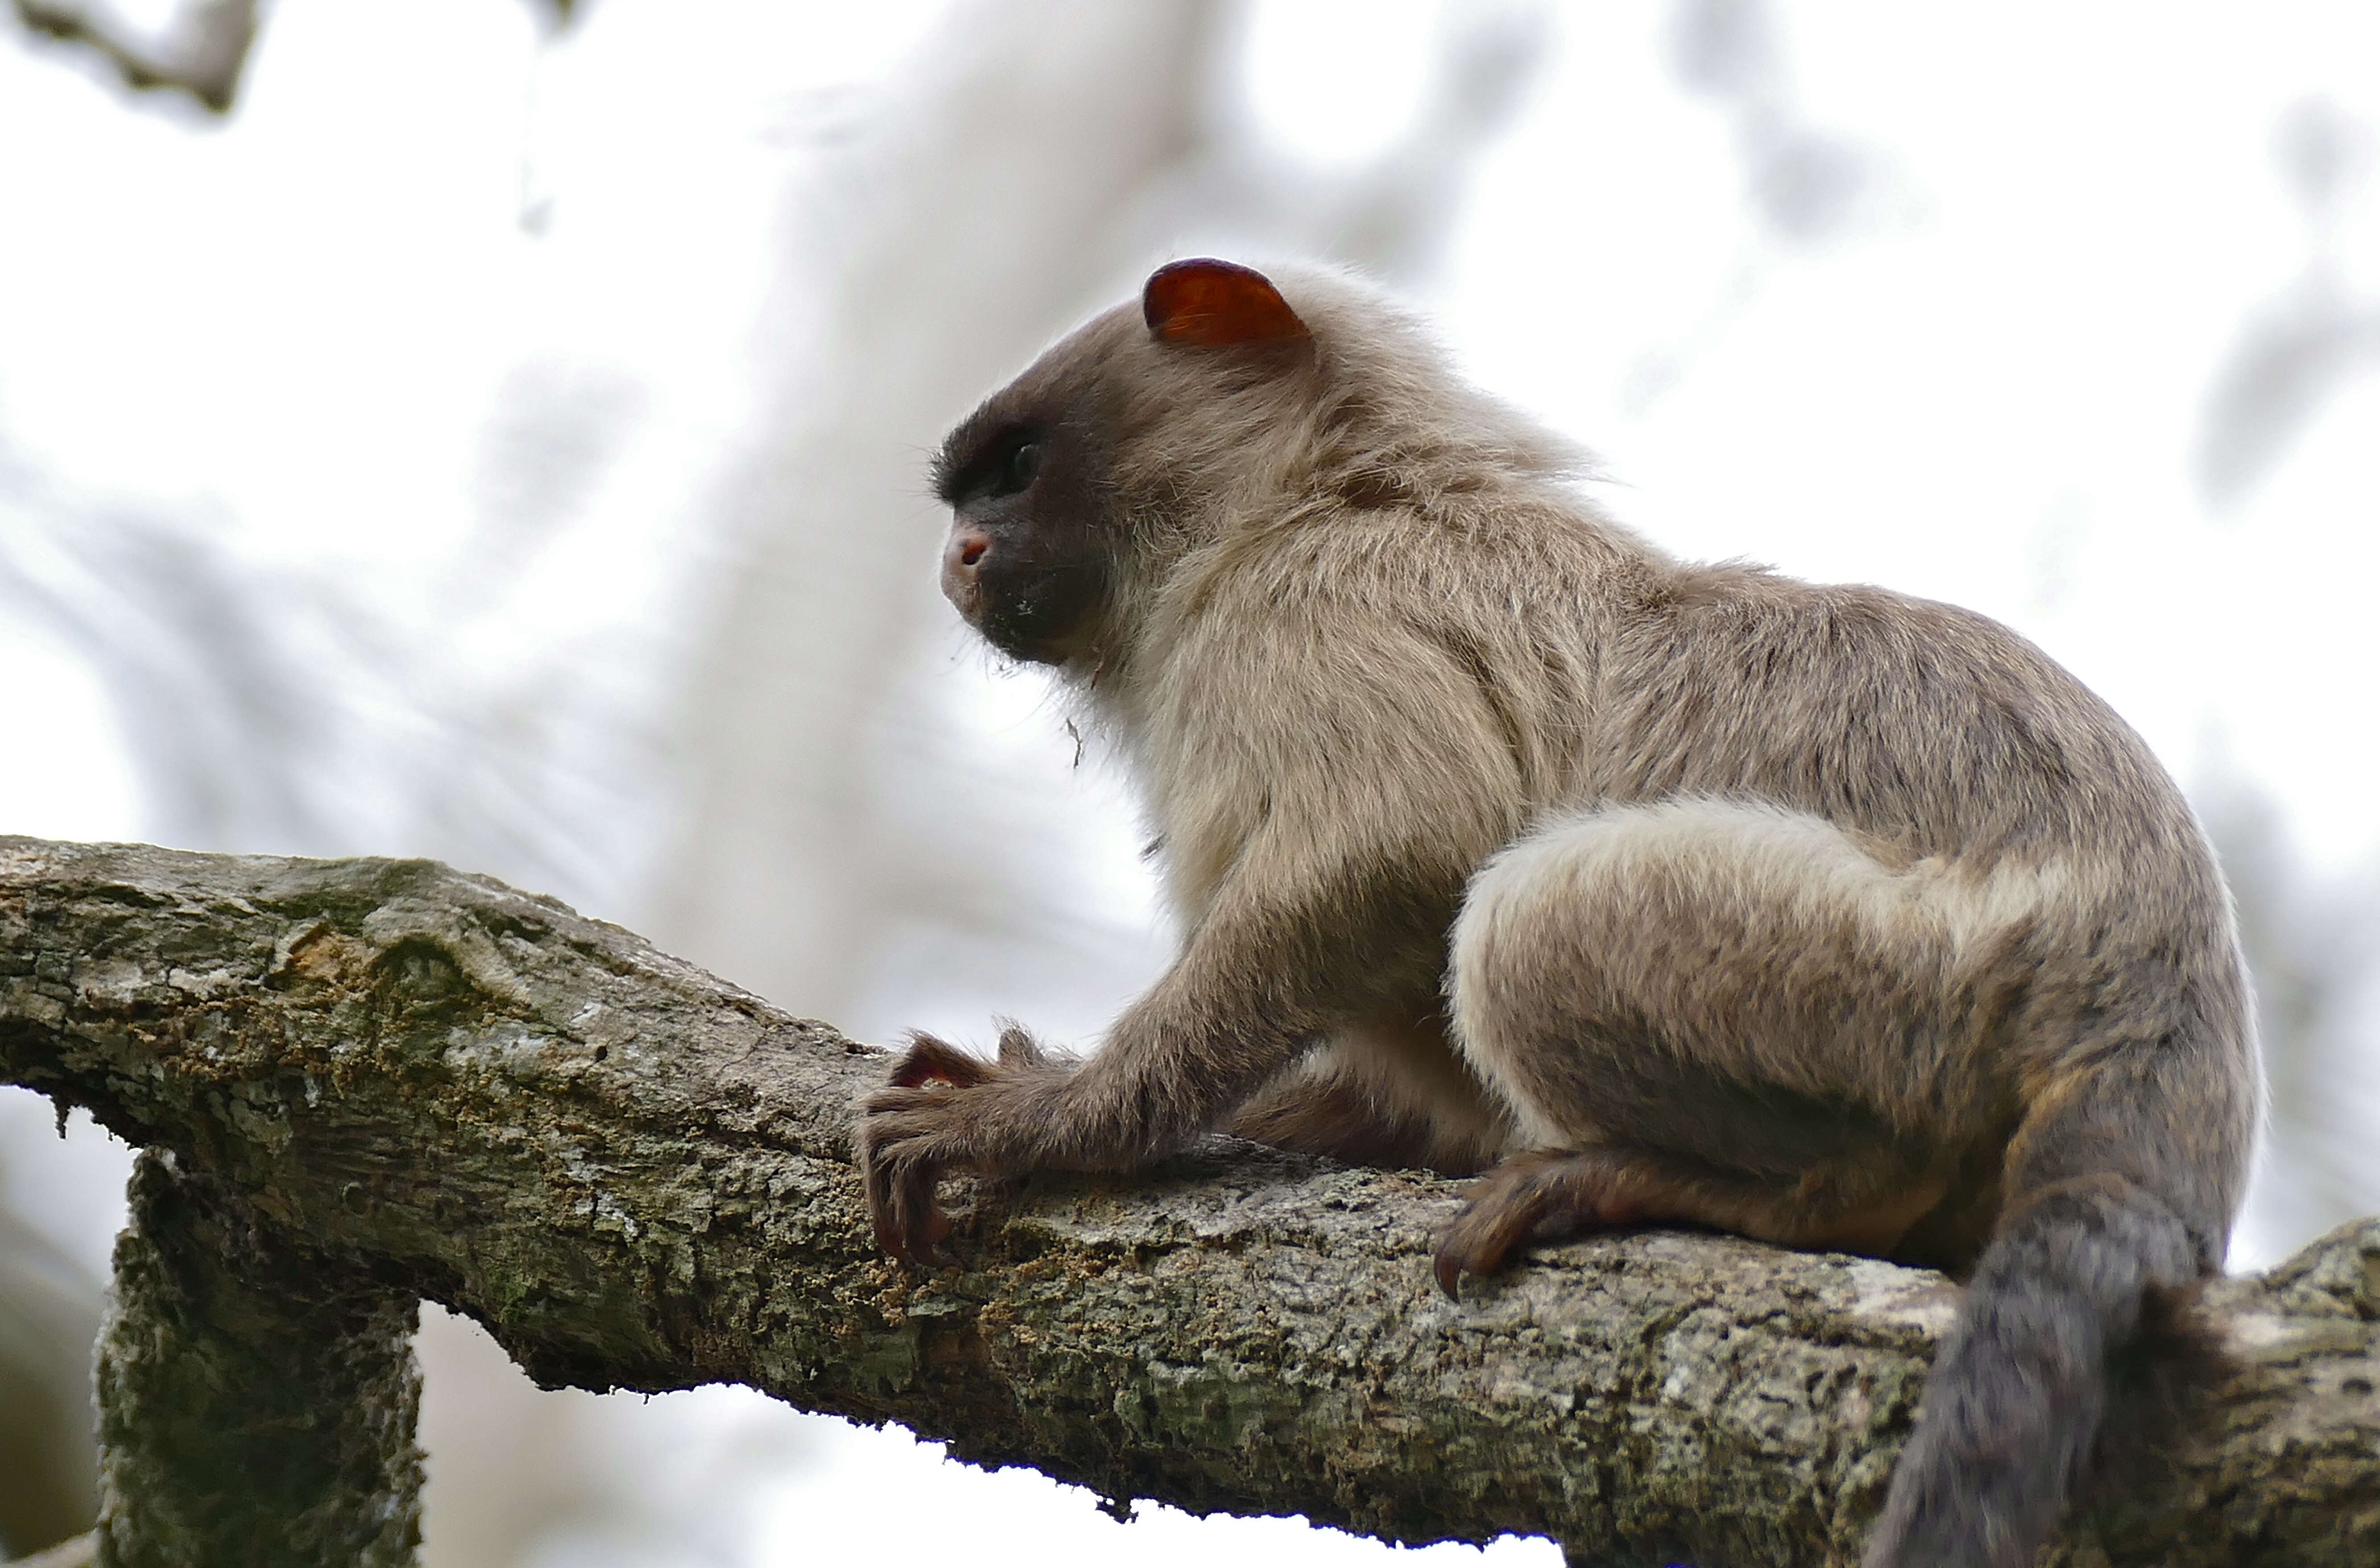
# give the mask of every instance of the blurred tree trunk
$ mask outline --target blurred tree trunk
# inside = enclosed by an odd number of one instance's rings
[[[103,1542],[117,1562],[200,1562],[403,1561],[418,1478],[403,1333],[418,1297],[476,1316],[541,1383],[656,1390],[741,1381],[805,1407],[909,1424],[978,1463],[1026,1463],[1121,1500],[1147,1495],[1199,1512],[1287,1513],[1408,1542],[1543,1532],[1582,1562],[1822,1565],[1852,1562],[1955,1295],[1939,1277],[1878,1262],[1656,1232],[1564,1246],[1450,1304],[1429,1284],[1429,1234],[1452,1207],[1451,1184],[1403,1173],[1341,1170],[1221,1143],[1133,1182],[1040,1181],[961,1218],[961,1267],[911,1279],[875,1253],[848,1158],[849,1113],[885,1059],[554,903],[421,862],[304,862],[0,839],[0,1077],[76,1104],[148,1151],[103,1361]],[[2202,1306],[2234,1365],[2175,1407],[2115,1413],[2164,1435],[2157,1461],[2078,1516],[2059,1562],[2363,1564],[2380,1550],[2380,1222],[2360,1222],[2265,1276],[2217,1284]],[[254,1495],[225,1482],[235,1453]],[[265,1503],[278,1530],[257,1556]]]
[[[0,1209],[0,1554],[28,1552],[90,1527],[95,1494],[91,1443],[92,1408],[89,1384],[90,1348],[99,1329],[96,1281],[14,1214]]]
[[[784,377],[750,455],[724,486],[729,555],[679,722],[691,808],[651,918],[660,939],[770,995],[809,1009],[843,1013],[891,923],[927,881],[952,904],[996,911],[998,858],[924,867],[880,808],[879,734],[940,609],[932,573],[941,525],[925,488],[925,461],[949,424],[1096,301],[1127,262],[1117,226],[1161,175],[1196,154],[1215,55],[1218,6],[1209,0],[1031,1],[963,12],[929,77],[906,84],[907,113],[887,117],[843,171],[833,254],[787,267],[787,280],[827,296],[783,301],[776,325],[783,337],[817,344]]]
[[[657,940],[787,1005],[844,1018],[899,925],[921,922],[996,933],[1012,963],[1035,944],[1081,939],[1080,899],[1050,871],[1074,822],[983,789],[982,758],[958,755],[914,678],[949,615],[933,585],[942,519],[926,490],[926,462],[949,426],[1065,330],[1134,289],[1149,266],[1191,246],[1349,262],[1408,283],[1427,274],[1481,152],[1500,131],[1543,48],[1539,14],[1525,4],[1451,16],[1412,128],[1374,158],[1327,175],[1299,173],[1254,139],[1236,107],[1238,8],[1216,0],[1032,0],[962,7],[933,64],[902,85],[900,99],[805,212],[829,212],[825,254],[789,259],[772,332],[795,349],[747,457],[723,485],[725,561],[686,691],[676,742],[689,808],[648,922]],[[941,828],[963,794],[973,832],[957,853]],[[923,823],[900,816],[899,795],[929,801]]]

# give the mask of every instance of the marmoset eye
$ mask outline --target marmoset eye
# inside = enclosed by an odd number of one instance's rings
[[[1024,440],[1009,449],[1001,467],[995,488],[995,494],[1014,494],[1026,488],[1038,474],[1040,464],[1040,450],[1038,442]]]

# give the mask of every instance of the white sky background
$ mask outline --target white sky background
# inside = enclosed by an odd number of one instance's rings
[[[1430,303],[1475,374],[1600,452],[1619,513],[1682,554],[1756,557],[1809,577],[1868,580],[1976,607],[2031,634],[2117,705],[2187,783],[2228,768],[2271,791],[2307,864],[2342,879],[2376,867],[2374,584],[2380,566],[2380,374],[2352,375],[2237,507],[2211,513],[2192,477],[2206,400],[2246,323],[2291,297],[2321,249],[2332,288],[2380,322],[2380,9],[2360,5],[1926,7],[1828,3],[1784,10],[1769,106],[1841,146],[1866,175],[1857,218],[1817,245],[1782,243],[1747,216],[1740,111],[1679,87],[1661,6],[1563,8],[1549,70],[1482,175]],[[497,0],[283,0],[228,125],[126,102],[69,56],[0,41],[0,454],[62,495],[206,517],[257,571],[332,583],[397,634],[442,650],[442,680],[503,681],[540,661],[589,658],[627,683],[673,643],[666,619],[709,559],[691,510],[760,379],[745,348],[809,181],[941,17],[934,0],[849,6],[599,0],[576,33],[546,45],[524,6]],[[927,1483],[895,1439],[795,1436],[757,1395],[710,1391],[655,1402],[639,1430],[716,1463],[624,1465],[624,1485],[719,1499],[705,1562],[786,1562],[871,1538],[877,1559],[1027,1562],[1333,1560],[1283,1525],[1113,1525],[1028,1477]],[[1392,140],[1424,79],[1433,6],[1278,2],[1257,7],[1248,77],[1253,111],[1292,157],[1352,161]],[[69,838],[146,838],[144,812],[98,685],[72,651],[0,605],[0,657],[22,732],[50,741],[0,771],[0,829]],[[523,375],[557,376],[617,407],[618,441],[501,594],[472,573],[487,507],[489,416]],[[89,1200],[106,1146],[79,1139],[54,1166],[9,1156],[23,1205],[97,1266],[116,1210]],[[2291,194],[2277,138],[2312,103],[2353,127],[2345,196],[2322,218]],[[954,669],[986,748],[1071,749],[1026,682],[997,681]],[[361,802],[353,849],[404,853],[386,815]],[[1086,785],[1086,831],[1129,839],[1116,807]],[[2274,1257],[2301,1236],[2252,1236],[2235,1262]],[[1116,898],[1147,903],[1136,865],[1118,865]],[[613,1562],[591,1539],[540,1562]],[[46,1115],[10,1093],[7,1125]]]

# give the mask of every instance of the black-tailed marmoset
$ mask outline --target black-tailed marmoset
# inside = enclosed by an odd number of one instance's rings
[[[1053,668],[1135,772],[1184,936],[1178,959],[1085,1060],[1054,1057],[1012,1029],[990,1063],[920,1036],[857,1135],[880,1239],[904,1260],[941,1249],[940,1175],[1134,1169],[1214,1128],[1353,1161],[1484,1173],[1439,1244],[1440,1283],[1501,1268],[1527,1239],[1602,1225],[1673,1223],[1944,1266],[1970,1282],[1868,1553],[1876,1568],[2017,1568],[2053,1527],[2099,1426],[2110,1353],[2134,1335],[2144,1305],[2219,1269],[2255,1132],[2260,1080],[2244,976],[2224,887],[2201,828],[2145,745],[2105,706],[2025,640],[1979,615],[1872,587],[1811,585],[1752,567],[1680,562],[1606,519],[1578,492],[1573,452],[1460,379],[1423,332],[1374,292],[1336,275],[1182,260],[1057,345],[951,433],[934,474],[955,515],[942,566],[948,597],[999,651]]]

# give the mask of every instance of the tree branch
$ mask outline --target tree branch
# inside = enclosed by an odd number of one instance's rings
[[[43,1091],[153,1151],[143,1214],[180,1191],[202,1224],[249,1248],[221,1274],[237,1337],[257,1297],[312,1279],[286,1303],[293,1338],[387,1345],[392,1312],[427,1297],[478,1317],[541,1383],[659,1390],[735,1380],[808,1408],[906,1424],[980,1464],[1025,1463],[1117,1499],[1149,1496],[1196,1511],[1287,1513],[1405,1541],[1549,1533],[1580,1562],[1813,1565],[1853,1561],[1954,1295],[1940,1278],[1880,1263],[1666,1233],[1613,1236],[1549,1249],[1452,1305],[1431,1289],[1427,1245],[1455,1188],[1412,1174],[1338,1169],[1221,1142],[1143,1179],[1038,1181],[961,1212],[960,1268],[913,1281],[876,1255],[848,1159],[849,1105],[880,1079],[885,1058],[550,901],[424,862],[236,858],[0,838],[0,1077]],[[2169,1418],[2162,1462],[2077,1519],[2060,1561],[2117,1565],[2380,1561],[2380,1222],[2344,1228],[2268,1276],[2217,1284],[2202,1307],[2236,1364]],[[374,1473],[325,1465],[326,1520],[370,1494],[398,1514],[407,1506],[407,1369],[379,1351],[338,1386],[325,1358],[292,1352],[283,1365]],[[103,1385],[112,1475],[172,1405],[153,1385],[143,1405]],[[165,1499],[111,1486],[102,1529],[120,1543],[164,1514]],[[120,1280],[115,1345],[143,1298]]]

